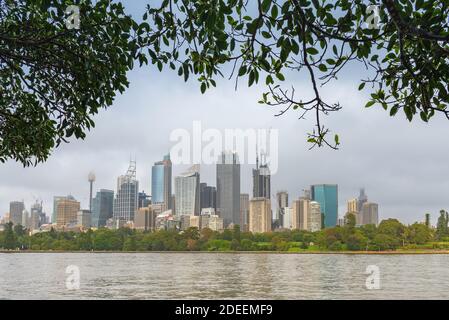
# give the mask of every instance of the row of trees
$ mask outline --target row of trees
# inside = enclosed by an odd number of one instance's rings
[[[270,250],[283,251],[322,250],[337,251],[348,250],[352,251],[365,250],[394,250],[401,247],[406,248],[422,246],[428,244],[428,248],[434,248],[437,241],[448,241],[448,213],[442,210],[436,231],[425,224],[416,223],[407,226],[394,219],[383,220],[378,226],[372,225],[365,225],[361,227],[355,227],[355,216],[349,215],[345,226],[324,229],[318,232],[311,232],[300,230],[291,230],[254,234],[250,232],[242,232],[239,226],[219,232],[206,229],[200,231],[196,228],[190,228],[186,231],[180,232],[173,230],[150,232],[142,232],[125,228],[114,230],[102,228],[95,231],[91,230],[84,233],[50,231],[30,235],[21,225],[13,226],[11,222],[5,226],[5,230],[0,233],[0,248],[6,249],[37,250],[61,250],[129,251],[259,251]]]

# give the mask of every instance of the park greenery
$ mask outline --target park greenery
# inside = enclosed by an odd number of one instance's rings
[[[94,127],[93,117],[101,109],[112,105],[117,93],[122,93],[128,85],[127,73],[137,65],[153,65],[156,70],[170,69],[185,80],[195,77],[202,93],[217,85],[217,79],[231,79],[249,86],[259,83],[266,86],[260,102],[276,109],[278,116],[290,111],[295,117],[304,118],[310,114],[315,122],[306,139],[313,145],[337,148],[340,143],[338,135],[329,135],[330,131],[324,124],[323,116],[341,109],[340,101],[327,101],[320,90],[322,86],[339,78],[345,69],[352,73],[359,66],[358,90],[368,90],[367,107],[379,105],[393,116],[401,111],[410,122],[415,117],[427,122],[437,113],[449,118],[447,83],[449,79],[449,31],[448,26],[449,0],[238,0],[160,0],[143,2],[141,16],[134,18],[127,14],[122,1],[92,0],[6,0],[0,2],[0,161],[15,160],[26,166],[45,161],[53,149],[71,138],[84,139],[87,131]],[[75,3],[79,8],[80,28],[69,28],[67,8]],[[307,79],[310,90],[295,90],[291,85],[297,74]],[[148,80],[158,77],[149,72]]]
[[[299,230],[287,230],[263,233],[242,232],[239,226],[219,232],[213,231],[207,228],[200,231],[196,228],[190,228],[184,231],[170,230],[163,230],[152,232],[146,232],[125,228],[114,230],[103,228],[79,233],[71,232],[58,232],[53,229],[47,232],[42,232],[31,235],[20,225],[13,226],[10,222],[5,225],[5,230],[0,233],[0,248],[4,250],[88,251],[263,251],[298,252],[349,251],[379,251],[433,249],[449,249],[448,212],[441,211],[437,227],[433,228],[423,223],[415,223],[407,226],[394,219],[383,220],[378,226],[372,225],[355,226],[355,218],[351,214],[347,217],[345,225],[324,229],[318,232],[311,232]]]

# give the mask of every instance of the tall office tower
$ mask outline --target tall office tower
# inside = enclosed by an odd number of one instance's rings
[[[285,213],[283,209],[289,206],[288,195],[287,191],[278,191],[276,195],[277,206],[276,215],[275,219],[278,221],[280,226],[284,225],[282,220]]]
[[[295,200],[292,202],[291,219],[291,229],[300,229],[300,215],[301,217],[300,211],[300,207],[301,205],[300,200]]]
[[[151,196],[146,194],[143,190],[142,192],[139,192],[138,197],[138,208],[148,207],[151,203]]]
[[[361,215],[362,217],[361,225],[371,224],[378,225],[378,205],[377,203],[365,202],[366,203],[363,203]]]
[[[39,229],[40,226],[46,223],[46,217],[44,212],[43,211],[42,202],[37,201],[31,206],[30,217],[30,221],[29,226],[31,230],[35,230]]]
[[[249,227],[249,231],[255,233],[260,233],[267,232],[271,231],[272,220],[271,211],[271,200],[263,197],[258,198],[254,198],[250,200]]]
[[[212,208],[216,209],[216,199],[217,195],[216,188],[217,187],[209,186],[205,183],[200,183],[200,207],[201,209],[206,208]]]
[[[312,199],[320,204],[320,207],[324,216],[324,227],[332,227],[336,226],[337,222],[338,214],[338,185],[323,184],[321,185],[312,185],[311,188],[312,195]]]
[[[51,223],[56,223],[57,217],[56,219],[57,213],[57,202],[60,200],[68,198],[65,196],[54,196],[53,199],[53,210],[51,218]]]
[[[283,213],[282,223],[282,227],[288,229],[293,229],[292,224],[293,207],[285,207]]]
[[[358,199],[354,199],[356,198],[348,200],[347,205],[347,210],[346,214],[353,214],[355,217],[356,226],[357,225],[361,224],[361,215],[358,209]]]
[[[360,213],[362,212],[363,204],[367,202],[368,200],[368,198],[366,194],[365,193],[365,189],[361,187],[359,196],[357,200],[357,212]]]
[[[22,221],[21,225],[26,228],[29,228],[29,222],[30,218],[29,216],[29,212],[25,209],[24,211],[23,209],[22,217]]]
[[[347,213],[357,213],[358,211],[358,200],[354,198],[355,199],[352,199],[348,200],[347,205]]]
[[[256,169],[252,169],[253,177],[253,198],[262,197],[269,199],[271,198],[271,181],[270,171],[268,166],[266,162],[266,156],[262,155],[261,163],[260,167],[259,164],[258,155],[256,155]]]
[[[322,211],[320,207],[320,203],[319,203],[315,201],[311,201],[310,204],[310,221],[308,230],[312,232],[315,232],[321,230],[322,224]]]
[[[170,154],[165,155],[162,161],[155,162],[152,168],[152,179],[151,183],[152,189],[151,191],[152,195],[152,203],[164,203],[164,210],[168,210],[173,208],[172,201],[172,164],[170,158]]]
[[[248,231],[249,211],[249,194],[243,193],[244,194],[240,194],[240,227],[242,231]]]
[[[23,201],[12,201],[14,202],[10,202],[10,212],[9,210],[10,216],[10,220],[14,225],[18,225],[18,224],[22,225],[23,221],[23,211],[25,210],[25,206]]]
[[[95,194],[97,195],[93,198],[92,209],[92,227],[100,228],[106,226],[106,221],[113,217],[113,211],[114,191],[106,189],[101,189]]]
[[[56,203],[56,224],[59,226],[65,226],[69,224],[77,223],[77,214],[80,209],[80,202],[76,201],[73,196],[70,195],[58,200]]]
[[[200,169],[199,165],[194,165],[186,172],[180,175],[175,177],[175,190],[176,206],[175,208],[177,216],[190,215],[188,216],[196,215],[200,215],[201,210],[200,207]]]
[[[308,197],[304,196],[299,198],[299,218],[300,220],[299,225],[299,229],[302,230],[310,230],[311,226],[311,218],[312,220],[311,213],[311,201]]]
[[[217,210],[224,223],[224,228],[228,227],[231,223],[236,224],[240,224],[240,165],[238,161],[238,156],[236,152],[223,152],[219,157],[216,168],[217,190]]]
[[[92,213],[92,198],[93,186],[93,182],[94,182],[96,178],[94,173],[92,172],[91,171],[88,175],[88,181],[90,185],[89,202],[89,209]]]
[[[133,221],[135,213],[138,208],[138,182],[136,179],[136,161],[131,161],[128,169],[126,174],[118,177],[117,184],[117,191],[116,196],[114,200],[113,207],[113,218],[116,224],[120,225],[129,221]]]
[[[78,226],[84,229],[88,229],[91,228],[92,217],[91,212],[90,210],[79,210],[77,213],[77,226]]]

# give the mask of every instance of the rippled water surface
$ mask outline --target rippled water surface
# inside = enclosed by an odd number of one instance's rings
[[[297,254],[179,253],[32,253],[0,254],[0,299],[449,299],[449,255],[337,255],[321,254],[301,255]],[[369,265],[378,266],[380,273],[380,290],[370,290],[366,289],[366,270]],[[78,266],[80,273],[80,290],[67,290],[66,285],[67,274],[65,269],[70,265]]]

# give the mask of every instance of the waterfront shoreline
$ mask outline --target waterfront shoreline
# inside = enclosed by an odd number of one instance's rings
[[[414,255],[437,254],[449,254],[449,250],[414,250],[380,251],[307,251],[299,252],[277,251],[77,251],[40,250],[0,250],[0,253],[11,254],[34,253],[57,253],[81,253],[90,253],[94,254],[99,253],[122,253],[133,254],[137,253],[139,254],[150,253],[159,254],[163,253],[172,254],[199,254],[203,253],[212,254],[276,254],[299,255],[314,255],[318,254],[329,255]]]

